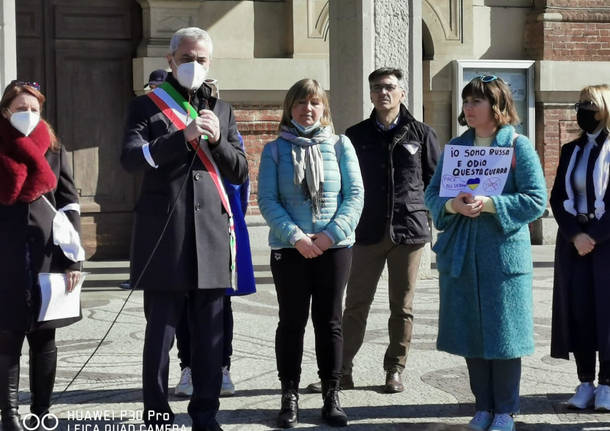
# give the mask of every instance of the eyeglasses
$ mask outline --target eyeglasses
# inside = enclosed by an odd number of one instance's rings
[[[481,80],[484,83],[488,83],[496,80],[500,78],[499,77],[495,75],[478,75],[471,80],[471,82],[477,79]]]
[[[40,85],[38,82],[30,81],[13,80],[9,85],[10,86],[29,86],[39,91],[40,91]]]
[[[375,84],[371,86],[371,91],[378,93],[382,92],[384,89],[388,92],[392,92],[398,88],[398,86],[393,84]]]
[[[582,101],[584,102],[579,102],[574,104],[574,110],[577,111],[581,109],[584,110],[597,112],[599,109],[595,104],[594,102],[590,101]]]

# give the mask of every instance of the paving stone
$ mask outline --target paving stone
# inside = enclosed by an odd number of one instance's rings
[[[118,431],[139,430],[141,410],[141,362],[145,323],[142,308],[142,292],[119,289],[118,282],[128,278],[126,262],[95,263],[86,265],[89,271],[111,277],[95,276],[82,295],[83,321],[57,331],[59,354],[55,401],[52,411],[60,420],[58,430],[81,431]],[[381,391],[384,375],[382,364],[387,338],[387,281],[380,282],[369,320],[365,342],[355,361],[353,374],[357,389],[342,392],[341,400],[350,418],[350,430],[421,430],[431,423],[466,424],[474,411],[473,397],[469,389],[466,366],[463,358],[439,352],[435,348],[438,312],[438,276],[434,270],[431,278],[419,281],[415,298],[415,322],[413,340],[405,373],[406,391],[399,394],[386,394]],[[268,266],[268,251],[254,253],[258,294],[233,299],[235,326],[231,373],[237,390],[234,396],[222,399],[218,419],[226,431],[254,431],[274,429],[280,399],[274,351],[274,339],[277,322],[277,301]],[[567,409],[565,403],[578,383],[574,362],[549,358],[552,293],[552,246],[536,246],[534,287],[536,350],[532,356],[524,358],[521,389],[522,412],[516,419],[519,431],[557,430],[561,431],[586,430],[593,431],[610,430],[610,415],[588,411],[580,412]],[[327,430],[320,418],[321,396],[305,392],[306,385],[318,379],[311,322],[307,327],[302,368],[299,429]],[[191,429],[187,412],[188,399],[174,397],[172,393],[180,375],[175,347],[170,354],[172,362],[169,381],[171,406],[176,414],[177,429]],[[129,300],[111,332],[80,375],[62,395],[63,390],[94,350],[130,293]],[[21,413],[26,414],[29,405],[27,345],[22,354]]]

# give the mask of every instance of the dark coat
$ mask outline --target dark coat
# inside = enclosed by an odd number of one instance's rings
[[[36,281],[40,272],[63,272],[69,269],[80,270],[81,265],[66,258],[60,248],[52,243],[52,225],[54,214],[41,197],[31,203],[18,203],[8,206],[0,205],[0,281],[0,330],[8,330],[22,332],[42,327],[46,328],[64,326],[67,322],[51,321],[40,324],[36,322],[40,307],[40,294],[36,286]],[[53,172],[58,179],[57,189],[44,195],[57,209],[72,203],[78,203],[78,195],[74,184],[68,155],[63,147],[58,152],[50,150],[45,155]],[[77,211],[66,211],[67,216],[80,234],[80,217]],[[26,267],[26,243],[30,251],[30,272]]]
[[[131,249],[131,281],[140,288],[161,291],[185,291],[197,288],[202,289],[225,288],[230,287],[230,255],[228,215],[224,209],[216,188],[207,170],[197,157],[189,168],[195,154],[185,140],[183,132],[176,129],[148,96],[140,96],[133,100],[129,107],[121,160],[121,164],[128,172],[144,172],[140,196],[136,204]],[[191,99],[191,104],[198,110],[208,107],[219,117],[221,137],[218,143],[209,145],[212,156],[224,179],[234,184],[241,184],[247,179],[248,171],[245,153],[240,147],[240,141],[231,105],[210,96],[210,89],[203,85]],[[139,279],[169,216],[169,212],[175,201],[175,208],[162,239],[144,275]],[[143,149],[144,144],[149,144],[150,154],[158,168],[153,168],[145,159]],[[170,74],[167,80],[188,99],[186,92]],[[179,191],[184,182],[184,190]]]
[[[346,134],[352,142],[357,153],[365,191],[364,208],[356,232],[356,244],[373,244],[382,240],[385,230],[387,219],[391,222],[390,236],[395,244],[419,244],[431,241],[431,235],[428,220],[428,213],[424,204],[424,191],[434,173],[439,157],[440,151],[435,131],[427,125],[414,119],[405,107],[401,104],[399,124],[392,130],[385,132],[377,126],[375,109],[369,118],[347,129]],[[409,150],[417,150],[412,154]]]
[[[610,188],[605,192],[604,200],[606,211],[600,220],[594,219],[585,225],[579,224],[574,216],[564,209],[563,203],[567,198],[565,180],[570,159],[577,145],[584,146],[587,141],[586,135],[561,147],[560,159],[550,201],[554,216],[558,224],[558,232],[556,241],[553,302],[551,353],[553,357],[568,359],[570,351],[574,351],[573,347],[574,343],[573,336],[579,336],[578,344],[582,345],[584,337],[590,338],[591,350],[599,350],[602,360],[610,360],[610,314],[607,309],[610,302],[610,271],[608,267],[610,260]],[[595,240],[596,245],[590,254],[593,284],[592,288],[595,296],[595,309],[582,310],[583,316],[595,315],[597,334],[574,334],[570,324],[571,309],[570,302],[574,300],[574,296],[587,289],[581,282],[573,281],[573,270],[577,261],[584,258],[578,255],[572,241],[575,235],[584,231]],[[588,165],[587,177],[591,177],[593,166]],[[589,196],[589,201],[594,198]]]

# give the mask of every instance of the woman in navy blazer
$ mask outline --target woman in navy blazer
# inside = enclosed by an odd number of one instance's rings
[[[558,224],[558,232],[556,241],[551,351],[552,357],[568,359],[568,352],[573,352],[580,382],[575,394],[568,402],[569,407],[580,409],[594,406],[596,410],[610,411],[610,314],[607,309],[610,302],[610,272],[607,267],[610,260],[610,193],[608,189],[610,172],[610,88],[606,85],[586,86],[581,92],[579,101],[576,105],[578,126],[582,129],[580,137],[562,147],[560,159],[550,201],[554,216]],[[595,351],[598,352],[600,366],[597,390],[593,383],[595,379]]]

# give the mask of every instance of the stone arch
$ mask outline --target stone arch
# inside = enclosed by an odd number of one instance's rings
[[[429,60],[434,60],[434,42],[431,34],[427,24],[426,24],[425,20],[422,20],[422,56],[424,61]]]

